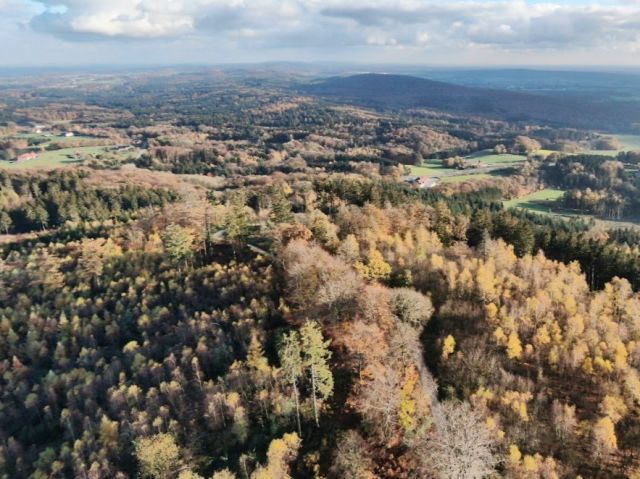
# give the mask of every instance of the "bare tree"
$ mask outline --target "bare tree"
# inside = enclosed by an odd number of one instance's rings
[[[425,469],[434,472],[442,479],[481,479],[491,475],[500,460],[495,452],[497,444],[495,436],[487,429],[481,416],[466,402],[461,403],[450,401],[441,404],[433,411],[435,431],[432,435],[419,441],[416,445]]]
[[[376,430],[384,440],[389,438],[397,426],[398,418],[398,413],[401,397],[399,393],[401,386],[402,377],[397,368],[381,367],[372,372],[373,379],[365,384],[358,400],[359,409],[365,418],[366,422]]]
[[[424,327],[433,314],[434,309],[430,298],[410,288],[399,288],[392,290],[391,296],[391,303],[395,314],[404,322],[420,330]]]

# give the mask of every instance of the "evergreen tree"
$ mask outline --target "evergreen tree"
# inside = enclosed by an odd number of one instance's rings
[[[193,255],[193,244],[194,240],[193,235],[188,229],[175,224],[170,224],[165,230],[162,236],[163,245],[170,258],[177,263],[184,263],[185,267],[188,265],[188,261]]]
[[[234,246],[234,254],[235,252],[235,245],[244,240],[249,235],[250,229],[250,219],[246,204],[246,197],[244,193],[234,193],[229,199],[227,206],[227,211],[225,217],[225,227],[227,236]]]
[[[298,432],[302,438],[300,417],[299,394],[298,383],[303,375],[303,361],[302,356],[300,335],[297,331],[293,331],[283,337],[281,347],[279,351],[279,355],[283,374],[292,387],[296,409],[296,416]]]
[[[318,399],[325,400],[329,398],[333,393],[334,379],[328,363],[331,353],[328,348],[330,341],[325,341],[318,323],[314,321],[308,321],[301,327],[301,335],[303,362],[304,367],[309,371],[312,389],[312,395],[315,421],[317,426],[319,426],[319,410]]]
[[[270,220],[274,223],[284,223],[291,222],[293,218],[291,204],[287,197],[282,187],[275,187],[270,190],[271,207]]]

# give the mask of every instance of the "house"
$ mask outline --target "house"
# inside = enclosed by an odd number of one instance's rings
[[[439,182],[439,178],[435,177],[421,176],[406,176],[402,178],[404,182],[414,187],[419,189],[432,188],[436,186]]]
[[[20,162],[32,160],[37,158],[38,154],[34,152],[29,152],[18,156],[16,159],[17,162]]]

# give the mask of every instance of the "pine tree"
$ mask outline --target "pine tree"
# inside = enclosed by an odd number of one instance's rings
[[[453,227],[454,219],[449,208],[446,203],[442,201],[438,201],[435,205],[435,223],[434,228],[439,237],[444,244],[447,245],[453,240]]]
[[[49,215],[46,209],[40,204],[36,204],[27,208],[26,212],[26,216],[28,220],[32,222],[34,225],[39,227],[43,230],[47,227],[49,220]]]
[[[166,251],[171,259],[178,263],[184,263],[185,267],[188,265],[188,260],[192,257],[193,253],[192,249],[194,240],[193,234],[187,229],[175,224],[170,224],[165,230],[162,236],[162,240]]]
[[[225,222],[226,236],[231,242],[234,248],[234,254],[235,256],[236,245],[244,240],[248,237],[250,230],[250,219],[246,205],[246,196],[242,193],[238,193],[231,196],[227,204],[227,211],[225,217]]]
[[[283,374],[292,387],[296,408],[296,414],[298,433],[302,438],[300,415],[298,383],[303,374],[303,361],[302,356],[300,335],[297,331],[293,331],[283,337],[281,347],[279,351],[279,355]]]
[[[271,207],[270,220],[275,223],[287,223],[292,221],[293,217],[291,210],[291,205],[282,187],[275,187],[270,190]]]
[[[325,341],[318,323],[314,321],[308,321],[301,327],[301,334],[303,361],[303,365],[309,372],[311,376],[312,396],[315,420],[317,426],[319,426],[318,403],[318,398],[325,400],[329,398],[333,393],[334,382],[332,373],[329,367],[328,363],[331,353],[328,348],[330,341]]]

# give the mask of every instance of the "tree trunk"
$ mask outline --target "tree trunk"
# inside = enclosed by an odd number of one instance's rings
[[[299,395],[297,385],[295,380],[294,379],[293,384],[294,393],[296,408],[296,415],[298,431],[299,437],[302,438],[301,425],[300,417],[299,402]]]
[[[312,381],[312,393],[313,401],[314,413],[315,421],[318,428],[319,426],[319,421],[317,405],[316,390],[315,368],[314,366],[311,367]]]

